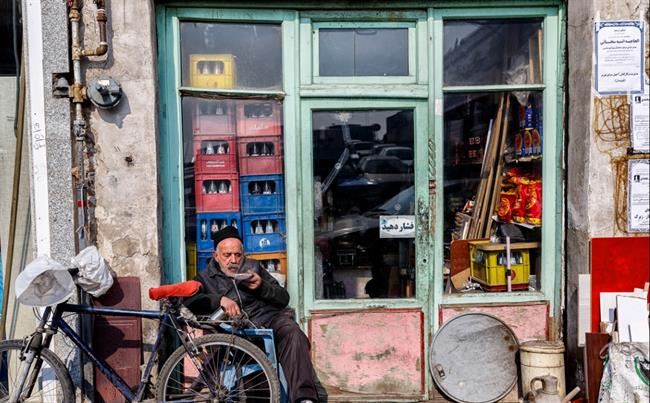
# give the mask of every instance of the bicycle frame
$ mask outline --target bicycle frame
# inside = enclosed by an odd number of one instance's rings
[[[43,329],[51,314],[52,318],[50,325],[51,332],[45,333],[47,338],[43,340],[42,347],[48,347],[51,339],[50,333],[53,334],[60,330],[79,348],[120,392],[125,397],[130,401],[141,401],[159,349],[163,339],[163,328],[168,325],[174,328],[179,329],[175,319],[167,310],[160,311],[138,310],[98,307],[87,305],[62,303],[56,306],[53,315],[51,307],[46,308],[39,329]],[[63,320],[62,315],[66,312],[72,312],[80,314],[125,317],[134,317],[159,320],[158,332],[154,347],[140,380],[139,388],[133,393],[126,383],[105,360],[95,354],[91,347],[81,339],[78,333]]]

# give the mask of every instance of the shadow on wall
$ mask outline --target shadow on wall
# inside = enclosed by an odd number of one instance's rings
[[[98,113],[102,120],[106,122],[115,124],[118,128],[122,128],[125,117],[131,114],[131,110],[129,100],[127,94],[123,92],[121,99],[119,103],[116,107],[109,109],[103,109],[97,108]]]

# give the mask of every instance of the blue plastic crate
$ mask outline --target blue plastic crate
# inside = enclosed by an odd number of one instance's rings
[[[205,270],[207,267],[209,261],[212,257],[212,250],[207,250],[202,251],[200,249],[197,253],[197,263],[196,261],[197,269],[197,274]]]
[[[286,244],[285,240],[286,234],[286,223],[284,214],[265,214],[261,215],[246,215],[242,217],[243,224],[244,248],[246,253],[256,253],[279,252],[286,250]]]
[[[260,214],[284,214],[284,183],[282,175],[253,175],[251,176],[240,176],[240,197],[241,211],[243,215]]]
[[[212,237],[215,232],[227,225],[232,225],[241,228],[241,216],[239,212],[219,212],[217,213],[198,213],[196,219],[196,232],[197,250],[210,251],[214,249],[213,241]]]

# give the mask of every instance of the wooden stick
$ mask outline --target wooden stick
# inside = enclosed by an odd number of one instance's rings
[[[485,226],[483,230],[483,238],[489,238],[492,227],[492,214],[497,207],[501,193],[501,184],[503,181],[503,171],[504,159],[503,155],[505,151],[508,134],[508,119],[510,108],[510,96],[506,95],[506,102],[505,111],[503,114],[503,123],[501,132],[499,134],[499,146],[496,163],[496,170],[493,179],[491,189],[492,193],[488,203],[487,216],[485,222]]]

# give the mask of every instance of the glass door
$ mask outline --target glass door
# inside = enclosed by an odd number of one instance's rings
[[[304,235],[305,251],[305,295],[308,308],[350,307],[361,308],[371,306],[395,307],[406,306],[421,306],[427,294],[428,249],[420,247],[428,243],[428,165],[426,102],[412,102],[392,100],[327,100],[303,102],[302,124],[303,130],[303,182],[306,190],[303,198],[306,208]]]

